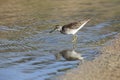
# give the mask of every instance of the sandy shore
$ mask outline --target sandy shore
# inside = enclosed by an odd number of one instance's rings
[[[116,36],[118,37],[114,37],[116,38],[112,40],[107,43],[106,46],[103,47],[101,51],[102,54],[94,60],[92,61],[88,61],[79,66],[78,67],[78,68],[68,71],[65,75],[58,77],[57,80],[120,80],[120,34],[118,35]]]

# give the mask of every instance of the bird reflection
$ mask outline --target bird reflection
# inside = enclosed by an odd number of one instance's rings
[[[63,50],[59,52],[59,53],[55,55],[57,60],[60,60],[61,56],[62,57],[67,60],[70,61],[79,60],[83,60],[84,59],[79,52],[78,54],[73,48],[72,50],[66,49],[67,50]]]

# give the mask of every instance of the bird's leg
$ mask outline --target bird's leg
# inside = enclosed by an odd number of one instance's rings
[[[73,35],[73,41],[72,39],[73,45],[73,49],[76,49],[77,47],[77,35]]]
[[[75,37],[76,42],[77,44],[78,37],[76,34]]]
[[[77,35],[73,35],[73,38],[72,42],[76,43],[78,38],[77,39]]]
[[[73,35],[72,40],[72,42],[75,42],[75,35]]]
[[[73,49],[75,50],[77,48],[77,44],[73,44]]]

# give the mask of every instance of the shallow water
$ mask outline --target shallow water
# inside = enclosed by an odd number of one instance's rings
[[[68,1],[66,0],[65,1],[53,0],[52,2],[48,0],[43,1],[35,0],[34,1],[30,0],[25,1],[23,0],[19,1],[19,0],[6,1],[0,0],[2,5],[1,4],[0,12],[3,14],[0,14],[0,68],[0,80],[52,80],[56,76],[64,74],[67,70],[77,67],[78,65],[81,61],[68,61],[63,58],[57,60],[55,55],[64,50],[72,50],[73,46],[72,42],[71,44],[72,36],[70,35],[64,35],[57,32],[50,34],[49,33],[53,25],[57,24],[61,24],[63,25],[73,21],[78,21],[76,20],[92,17],[92,19],[82,30],[78,32],[78,40],[77,47],[75,51],[82,55],[85,59],[86,61],[88,60],[92,60],[97,56],[100,54],[98,52],[102,45],[103,46],[105,42],[114,37],[114,35],[115,35],[120,32],[119,24],[120,22],[118,12],[120,11],[116,10],[115,10],[111,13],[108,13],[110,14],[105,16],[105,15],[109,9],[103,6],[109,6],[111,9],[118,9],[118,2],[117,0],[109,2],[109,4],[106,0],[100,1],[95,1],[95,3],[97,4],[93,5],[94,2],[85,2],[88,0],[83,1],[73,0]],[[97,10],[96,11],[96,7],[101,7],[100,4],[102,4],[103,5],[101,9]],[[72,6],[69,4],[73,4]],[[97,17],[94,16],[96,15]]]

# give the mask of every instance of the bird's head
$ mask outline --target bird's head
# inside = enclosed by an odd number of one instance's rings
[[[62,30],[62,26],[59,25],[55,25],[54,29],[49,32],[50,33],[51,33],[55,31],[61,31]]]

